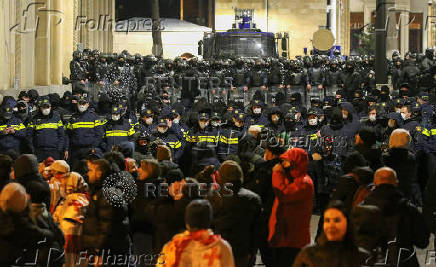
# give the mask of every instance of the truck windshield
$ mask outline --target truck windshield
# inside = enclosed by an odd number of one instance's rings
[[[275,44],[274,37],[267,36],[263,36],[257,33],[256,36],[249,36],[241,34],[230,35],[219,36],[216,41],[216,52],[218,56],[225,57],[230,57],[234,56],[241,57],[275,57]]]

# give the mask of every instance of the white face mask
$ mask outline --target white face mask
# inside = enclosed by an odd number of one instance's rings
[[[296,113],[294,118],[296,122],[297,121],[299,120],[299,115],[297,114]]]
[[[79,112],[83,113],[84,112],[86,111],[88,107],[85,105],[78,105],[78,108]]]
[[[121,116],[118,114],[113,114],[112,117],[113,122],[114,121],[118,121],[119,120]]]
[[[209,124],[208,122],[199,122],[199,126],[201,129],[205,129]]]
[[[174,118],[173,123],[178,124],[180,120],[179,118],[176,119],[175,120]]]
[[[318,121],[316,118],[314,119],[309,119],[308,121],[309,125],[313,126],[317,125]]]
[[[372,122],[376,121],[376,115],[369,115],[369,120]]]
[[[153,119],[151,116],[150,118],[146,118],[146,120],[145,121],[147,125],[151,125],[153,123]]]
[[[407,118],[405,113],[400,113],[403,120],[406,120]]]
[[[42,109],[41,111],[44,116],[48,116],[50,114],[51,108],[45,108],[47,109]]]
[[[343,114],[343,119],[347,119],[349,117],[347,116],[349,115]]]
[[[157,129],[159,133],[163,134],[167,131],[167,127],[158,127],[158,129]]]
[[[262,109],[260,108],[254,108],[253,111],[254,114],[261,114]]]

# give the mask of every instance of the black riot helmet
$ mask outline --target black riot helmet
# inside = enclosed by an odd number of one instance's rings
[[[433,60],[434,56],[434,49],[432,48],[427,48],[425,52],[425,56],[431,60]]]
[[[80,60],[82,57],[82,53],[79,51],[77,50],[73,52],[73,59],[76,60]]]

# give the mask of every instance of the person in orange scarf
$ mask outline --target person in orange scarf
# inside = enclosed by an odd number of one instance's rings
[[[212,219],[212,207],[208,200],[192,200],[186,209],[185,216],[185,221],[187,229],[185,232],[176,235],[164,246],[156,265],[156,267],[231,267],[235,266],[231,247],[228,242],[222,239],[220,235],[216,235],[209,229]]]

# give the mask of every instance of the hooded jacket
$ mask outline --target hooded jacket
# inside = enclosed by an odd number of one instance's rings
[[[234,267],[235,265],[230,245],[218,235],[213,235],[212,230],[199,230],[201,231],[192,232],[186,231],[182,233],[175,235],[171,241],[166,244],[160,254],[161,256],[156,265],[160,267],[166,266],[171,267],[212,266]],[[181,246],[184,250],[179,250]]]
[[[291,148],[279,157],[283,160],[290,161],[293,167],[288,175],[281,171],[273,170],[272,182],[275,198],[269,222],[269,235],[268,240],[273,247],[283,247],[302,248],[310,243],[310,220],[313,206],[314,188],[313,182],[307,173],[308,165],[308,156],[305,150],[298,148]],[[291,176],[291,180],[288,176]]]
[[[354,136],[358,131],[360,127],[360,122],[359,117],[354,107],[351,103],[347,102],[343,102],[340,104],[342,108],[349,112],[348,113],[348,117],[344,122],[344,128],[345,126],[347,132],[350,136]]]

